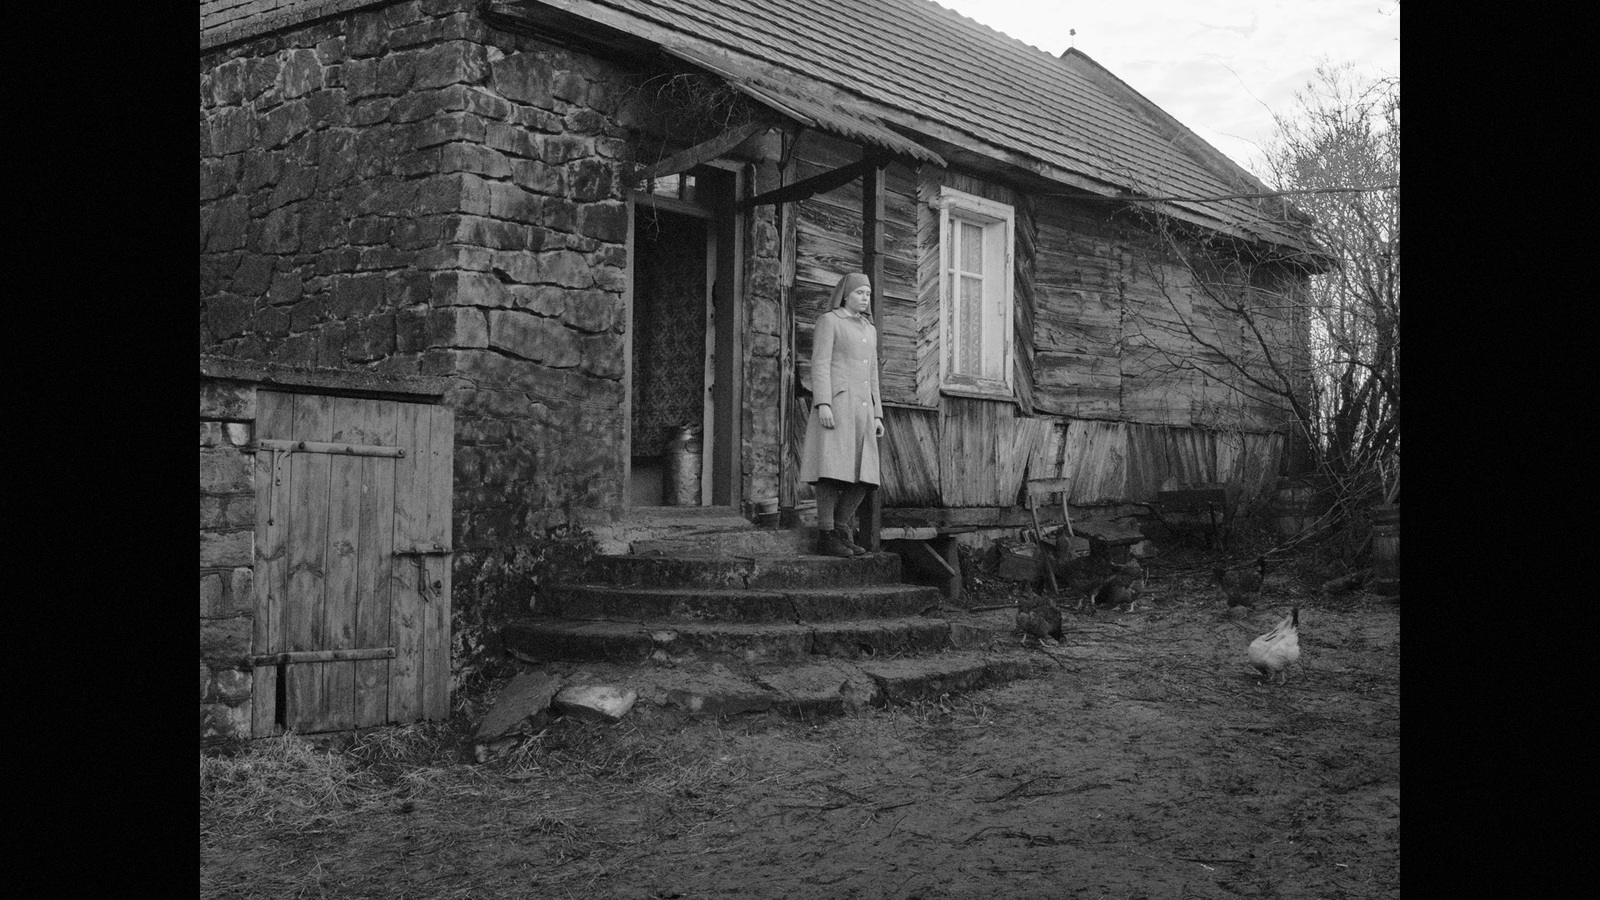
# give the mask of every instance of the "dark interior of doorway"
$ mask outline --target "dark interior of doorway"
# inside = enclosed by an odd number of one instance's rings
[[[703,425],[706,396],[705,369],[706,358],[707,220],[655,208],[638,216],[635,239],[634,326],[632,384],[630,502],[634,506],[698,505],[698,498],[689,503],[674,502],[666,493],[680,481],[666,477],[667,453],[683,426],[698,428]]]

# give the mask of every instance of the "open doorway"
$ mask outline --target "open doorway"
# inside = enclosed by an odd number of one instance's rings
[[[628,506],[633,507],[676,506],[738,506],[738,378],[742,344],[735,289],[738,276],[733,200],[737,186],[737,173],[703,165],[683,174],[655,179],[648,192],[636,195],[633,226]]]

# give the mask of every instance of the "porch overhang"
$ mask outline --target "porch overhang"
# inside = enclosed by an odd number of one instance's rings
[[[848,99],[824,100],[806,97],[786,89],[733,61],[682,47],[662,45],[662,50],[668,54],[718,76],[735,90],[775,113],[800,125],[836,135],[870,150],[920,163],[946,167],[944,159],[936,153],[891,130],[865,111],[851,108]]]

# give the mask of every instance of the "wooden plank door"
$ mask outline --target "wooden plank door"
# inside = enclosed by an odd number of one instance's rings
[[[259,391],[256,428],[258,517],[256,530],[253,734],[261,736],[282,731],[322,732],[445,717],[449,703],[450,527],[453,414],[444,407],[406,402]]]

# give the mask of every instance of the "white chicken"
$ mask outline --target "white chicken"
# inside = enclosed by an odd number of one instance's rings
[[[1298,606],[1294,606],[1290,616],[1282,621],[1271,631],[1258,637],[1248,646],[1248,658],[1251,665],[1265,676],[1269,683],[1272,675],[1280,675],[1280,683],[1286,683],[1286,671],[1289,666],[1297,662],[1300,655],[1298,639]]]

